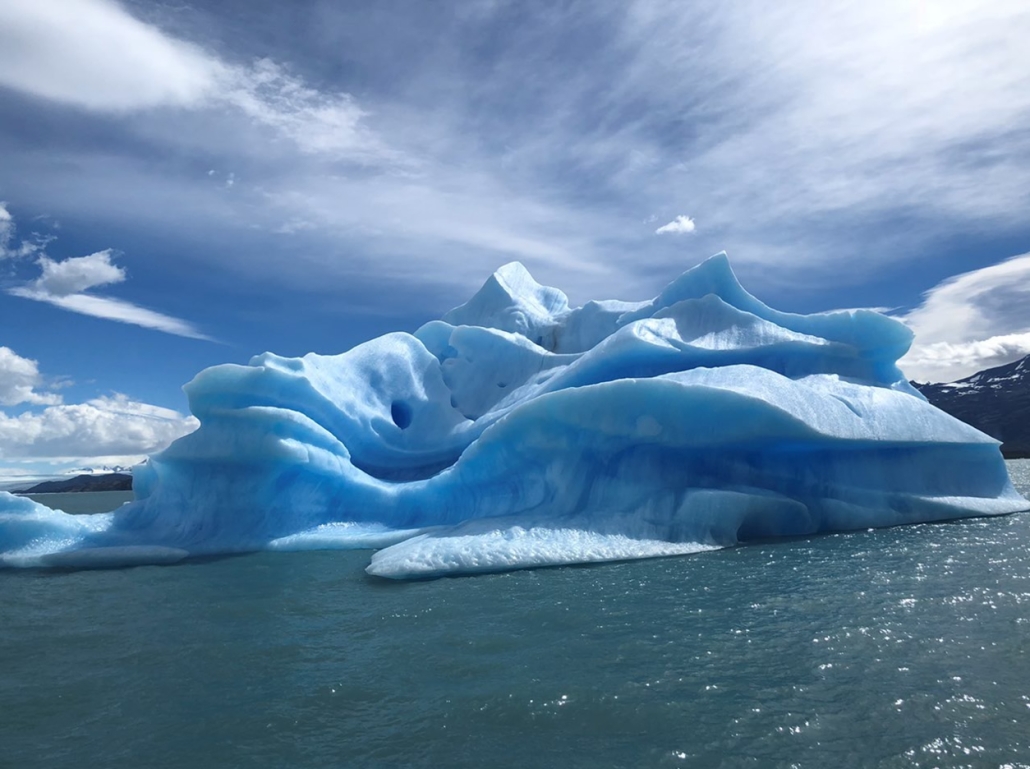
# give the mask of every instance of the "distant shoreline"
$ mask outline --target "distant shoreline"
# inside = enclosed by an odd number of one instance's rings
[[[26,489],[11,492],[18,495],[62,493],[74,493],[104,491],[132,491],[132,475],[123,473],[109,473],[100,475],[88,474],[79,475],[69,479],[45,481]]]

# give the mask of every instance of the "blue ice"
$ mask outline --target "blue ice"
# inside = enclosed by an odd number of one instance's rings
[[[721,253],[684,274],[650,302],[597,301],[572,309],[562,291],[539,285],[518,262],[504,266],[465,304],[412,333],[391,333],[338,355],[285,358],[265,353],[246,366],[222,365],[205,370],[184,388],[201,427],[135,469],[135,500],[110,514],[69,516],[7,494],[0,494],[0,567],[87,567],[172,562],[192,556],[256,551],[343,548],[376,549],[367,572],[381,577],[413,578],[692,553],[758,539],[1009,513],[1030,507],[1011,485],[996,441],[931,406],[909,386],[895,363],[911,344],[911,332],[897,321],[865,309],[802,316],[775,311],[744,291]]]

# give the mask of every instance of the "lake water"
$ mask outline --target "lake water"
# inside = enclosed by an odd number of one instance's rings
[[[52,508],[75,514],[89,514],[110,511],[133,499],[133,491],[101,491],[97,492],[49,493],[24,495],[35,501]]]
[[[274,553],[115,571],[0,572],[0,766],[85,767],[451,767],[626,766],[799,767],[1030,766],[1030,514],[949,524],[915,526],[763,544],[679,558],[401,584],[366,578],[367,552]],[[1018,487],[1030,494],[1030,460],[1007,463]]]

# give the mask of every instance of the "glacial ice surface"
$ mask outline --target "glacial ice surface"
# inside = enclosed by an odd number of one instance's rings
[[[275,549],[378,548],[367,571],[381,577],[412,578],[690,553],[765,538],[1009,513],[1030,507],[1011,485],[996,441],[933,407],[909,386],[895,363],[911,344],[911,334],[903,324],[866,309],[801,316],[775,311],[745,292],[722,253],[684,274],[650,302],[598,301],[571,309],[563,292],[539,285],[518,262],[501,267],[467,303],[412,333],[390,333],[338,355],[285,358],[265,353],[246,366],[222,365],[205,370],[184,388],[201,427],[135,469],[135,501],[102,516],[70,516],[0,493],[0,566],[93,567],[178,561],[184,557]]]

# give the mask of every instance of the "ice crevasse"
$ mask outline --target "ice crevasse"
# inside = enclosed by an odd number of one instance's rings
[[[907,382],[895,363],[912,342],[905,325],[867,309],[798,316],[773,310],[743,290],[722,253],[688,271],[650,302],[593,301],[573,310],[560,290],[539,285],[518,262],[501,267],[467,303],[411,333],[391,333],[334,356],[256,356],[248,366],[224,365],[204,370],[185,388],[200,427],[134,470],[135,500],[112,513],[76,517],[0,493],[0,567],[89,567],[172,562],[191,556],[257,551],[344,548],[376,548],[367,572],[383,577],[412,578],[690,553],[758,539],[1009,513],[1030,507],[1012,486],[996,441],[928,404]]]

